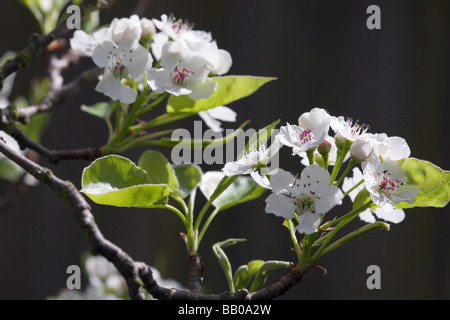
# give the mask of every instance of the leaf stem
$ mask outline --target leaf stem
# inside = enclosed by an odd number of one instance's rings
[[[351,221],[358,216],[358,214],[366,209],[372,205],[372,200],[370,200],[358,208],[355,209],[338,219],[329,222],[318,229],[320,230],[324,230],[338,222],[339,222],[337,226],[331,231],[323,237],[318,239],[314,244],[320,244],[319,248],[311,258],[311,264],[313,264],[319,260],[323,256],[323,252],[326,248],[326,247],[329,242],[337,232]]]
[[[351,142],[347,140],[346,140],[341,148],[338,148],[337,153],[336,159],[331,175],[330,184],[331,186],[334,182],[339,172],[343,162],[350,148]]]
[[[286,218],[283,224],[285,226],[286,226],[290,233],[292,244],[293,242],[294,247],[297,257],[299,264],[303,259],[302,255],[302,251],[301,249],[295,233],[295,229],[292,220]]]
[[[346,176],[352,167],[353,167],[358,163],[352,159],[354,158],[351,158],[345,170],[338,180],[335,185],[338,186]]]
[[[389,231],[389,224],[382,222],[376,222],[367,225],[356,230],[343,237],[331,244],[322,251],[321,254],[320,258],[322,258],[332,252],[354,240],[367,233],[373,230],[384,228]]]
[[[361,179],[361,180],[346,192],[345,192],[343,196],[345,197],[358,187],[364,182],[364,179]]]

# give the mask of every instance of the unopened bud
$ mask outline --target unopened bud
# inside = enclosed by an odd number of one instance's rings
[[[144,42],[151,42],[153,38],[153,37],[156,33],[156,28],[153,22],[149,19],[145,18],[141,18],[140,22],[141,24],[142,33],[141,36],[141,40]]]
[[[328,155],[329,151],[330,152],[332,144],[328,141],[326,140],[320,144],[317,149],[317,150],[322,157]]]
[[[346,143],[346,139],[339,133],[338,133],[334,136],[335,142],[335,144],[338,149],[342,149],[345,145]]]
[[[372,153],[372,148],[371,144],[367,141],[363,139],[359,139],[352,143],[350,147],[350,153],[354,161],[358,162],[362,162],[367,160],[370,156]]]

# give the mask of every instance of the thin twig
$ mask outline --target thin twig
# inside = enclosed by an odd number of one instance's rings
[[[20,122],[28,123],[31,117],[39,113],[43,112],[47,112],[51,111],[53,107],[60,103],[68,97],[77,93],[81,90],[80,89],[95,82],[102,71],[101,69],[94,67],[82,73],[76,78],[59,89],[49,93],[39,104],[34,105],[23,108],[16,108],[12,109],[11,117],[15,120],[22,121]]]
[[[96,224],[89,205],[77,189],[71,182],[62,180],[55,176],[49,169],[42,167],[18,153],[9,147],[2,141],[0,141],[0,152],[17,164],[38,180],[46,184],[58,195],[62,197],[71,208],[76,221],[83,232],[87,240],[90,249],[93,254],[100,254],[114,264],[117,269],[126,280],[129,290],[130,297],[136,299],[144,299],[145,297],[138,279],[138,270],[136,264],[130,256],[121,249],[106,239],[104,237]]]
[[[5,62],[0,68],[0,90],[2,89],[4,80],[11,74],[27,67],[36,60],[53,40],[64,35],[69,31],[65,20],[58,24],[54,30],[45,35],[33,34],[26,47],[18,52],[15,57]],[[80,6],[82,14],[82,21],[91,11],[98,9],[103,9],[109,6],[113,1],[84,0]]]

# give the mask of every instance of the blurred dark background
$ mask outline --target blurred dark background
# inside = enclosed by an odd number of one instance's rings
[[[238,123],[226,127],[236,127],[247,119],[252,119],[249,127],[258,129],[280,118],[282,123],[295,123],[300,114],[317,106],[328,109],[331,114],[348,116],[371,125],[371,132],[384,132],[391,136],[401,136],[407,140],[414,157],[428,160],[444,169],[450,169],[449,153],[450,61],[450,4],[449,0],[415,1],[365,1],[193,0],[153,0],[145,16],[158,19],[163,12],[194,22],[196,29],[211,31],[220,48],[228,50],[234,59],[230,74],[266,76],[276,76],[278,80],[267,84],[253,96],[229,105],[238,112]],[[289,291],[282,299],[450,299],[450,245],[447,234],[450,223],[449,207],[438,209],[415,208],[407,211],[406,219],[398,225],[391,225],[391,230],[374,232],[329,255],[320,264],[329,271],[325,277],[320,269],[312,269],[302,283]],[[74,219],[68,206],[45,185],[30,188],[19,204],[0,214],[0,299],[44,299],[66,286],[66,266],[80,263],[80,256],[87,249],[85,240]],[[289,235],[279,218],[264,213],[264,197],[223,212],[215,219],[200,248],[206,267],[205,291],[221,292],[227,289],[226,281],[211,249],[212,244],[228,238],[246,238],[247,242],[225,249],[234,268],[253,259],[294,260]],[[184,227],[171,212],[139,209],[123,209],[92,204],[97,223],[106,237],[129,253],[133,258],[158,267],[163,275],[184,282],[187,270],[185,247],[179,235]],[[42,143],[50,149],[77,148],[102,145],[107,137],[106,127],[100,120],[80,111],[80,104],[98,101],[105,98],[89,87],[53,110],[50,126],[43,135]],[[7,0],[0,3],[0,52],[22,49],[33,32],[39,32],[31,14],[17,1]],[[59,178],[71,180],[80,188],[81,171],[89,162],[79,160],[63,161],[55,167],[43,159],[39,162],[50,168]],[[17,75],[12,97],[28,92],[30,80],[41,72],[38,62]],[[130,15],[137,1],[119,1],[102,15],[102,23],[108,23],[115,17],[125,17]],[[368,30],[366,8],[373,3],[381,7],[381,30]],[[370,290],[366,287],[367,267],[374,264],[381,268],[381,290]],[[283,148],[280,166],[293,171],[299,171],[298,158],[289,157],[289,150]],[[140,149],[124,154],[135,162],[144,149]],[[79,70],[94,65],[87,58],[79,66]],[[191,129],[194,119],[188,119],[179,125]],[[1,192],[7,191],[8,183],[0,182]]]

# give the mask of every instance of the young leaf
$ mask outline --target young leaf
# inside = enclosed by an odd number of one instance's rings
[[[246,241],[246,239],[227,239],[227,240],[217,243],[213,245],[213,251],[216,257],[226,276],[228,283],[229,283],[230,291],[233,292],[235,291],[234,285],[231,265],[227,256],[222,249],[228,246],[233,245],[237,243]]]
[[[172,167],[175,172],[177,178],[179,183],[178,191],[181,198],[185,198],[197,187],[201,180],[203,172],[199,166],[192,164],[183,164],[179,165],[173,165]]]
[[[403,202],[397,205],[397,208],[401,209],[417,207],[445,207],[448,203],[450,199],[450,171],[443,170],[430,162],[413,158],[404,159],[402,166],[408,179],[407,185],[417,186],[420,190],[416,197],[416,201],[411,204]]]
[[[359,208],[364,205],[367,201],[371,200],[370,195],[370,193],[364,188],[358,193],[354,200],[353,204],[353,208],[354,210]],[[373,206],[375,206],[374,204]]]
[[[254,93],[263,85],[271,81],[277,79],[272,77],[237,76],[236,76],[225,76],[221,77],[215,77],[211,78],[218,84],[216,91],[207,99],[202,99],[195,101],[184,95],[176,97],[172,95],[168,100],[167,109],[168,113],[180,112],[187,113],[196,113],[200,111],[204,111],[215,107],[225,105],[248,96]]]
[[[87,106],[83,104],[81,107],[81,110],[92,115],[102,119],[107,120],[110,118],[112,113],[114,109],[114,104],[106,102],[100,102],[91,106]]]
[[[166,158],[163,154],[157,151],[152,150],[148,150],[143,153],[140,157],[138,161],[138,166],[146,171],[151,183],[156,184],[166,184],[172,191],[171,196],[178,197],[178,191],[179,183],[176,175],[174,170]]]
[[[267,278],[269,272],[275,270],[282,269],[290,267],[291,263],[289,262],[282,261],[278,261],[274,260],[275,261],[267,261],[262,264],[255,276],[255,278],[251,286],[249,292],[253,292],[259,289],[263,285]]]
[[[243,265],[238,268],[235,272],[233,279],[234,285],[236,290],[239,290],[243,288],[247,288],[257,273],[260,267],[264,264],[264,260],[252,260],[254,261],[250,261],[247,265]]]
[[[94,202],[100,204],[121,207],[129,207],[150,208],[154,206],[165,204],[171,191],[169,187],[165,184],[152,184],[146,172],[142,169],[136,166],[133,162],[126,158],[115,155],[109,155],[96,160],[83,170],[82,179],[82,192]]]

